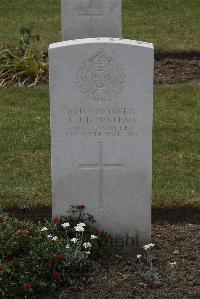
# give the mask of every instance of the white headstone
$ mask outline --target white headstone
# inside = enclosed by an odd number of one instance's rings
[[[53,215],[63,215],[73,204],[84,203],[88,212],[94,215],[99,224],[115,238],[113,242],[119,242],[123,248],[130,245],[132,239],[136,246],[150,241],[151,229],[151,191],[152,169],[152,104],[153,82],[153,48],[152,44],[128,40],[103,38],[63,42],[50,45],[49,53],[50,65],[51,124],[52,181],[53,187]]]
[[[62,27],[62,40],[68,40],[80,38],[108,37],[121,37],[121,0],[62,0],[61,3]]]

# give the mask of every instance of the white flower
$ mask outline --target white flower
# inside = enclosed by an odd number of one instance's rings
[[[78,225],[74,227],[77,232],[83,232],[84,231],[84,227],[79,225]]]
[[[52,241],[57,241],[58,239],[57,235],[56,237],[55,235],[52,239]]]
[[[171,262],[169,263],[172,268],[174,268],[175,267],[177,263],[174,261],[175,262]]]
[[[67,222],[60,225],[64,228],[65,228],[70,226],[71,225]]]
[[[94,240],[92,239],[97,239],[97,236],[95,235],[91,235],[91,239]]]
[[[156,245],[152,243],[148,244],[143,246],[144,250],[148,250],[150,248],[154,247]]]
[[[78,226],[82,226],[83,227],[87,225],[84,223],[80,223],[76,225]]]
[[[49,239],[53,238],[52,237],[52,235],[50,234],[46,237]]]
[[[43,231],[47,231],[49,229],[46,227],[44,227],[40,230]]]
[[[72,237],[71,242],[76,243],[77,243],[78,239],[77,238],[73,238]]]
[[[67,249],[71,248],[70,247],[68,244],[64,247]]]
[[[90,248],[92,246],[90,242],[85,242],[84,244],[83,242],[83,247],[88,248]]]
[[[90,251],[88,251],[84,253],[88,254],[86,255],[90,255]]]
[[[142,256],[138,254],[137,257],[137,259],[140,259],[141,257]]]

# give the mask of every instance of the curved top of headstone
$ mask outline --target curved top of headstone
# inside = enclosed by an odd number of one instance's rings
[[[90,44],[88,43],[94,44],[103,43],[108,44],[122,44],[135,46],[140,47],[150,48],[152,49],[154,48],[152,43],[145,42],[141,41],[126,39],[116,38],[101,37],[97,38],[93,38],[79,39],[71,40],[60,42],[54,43],[49,45],[49,50],[53,49],[67,46],[71,46],[80,44]]]

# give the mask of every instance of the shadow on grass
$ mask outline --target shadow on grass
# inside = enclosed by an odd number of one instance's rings
[[[169,208],[153,207],[152,210],[152,223],[157,224],[163,224],[167,223],[176,224],[183,223],[200,224],[200,208],[196,207],[185,207]],[[4,210],[17,218],[22,220],[23,219],[31,220],[35,222],[39,221],[50,220],[51,218],[51,207],[49,206],[46,206],[42,207],[37,207],[30,209],[17,209],[19,208]]]

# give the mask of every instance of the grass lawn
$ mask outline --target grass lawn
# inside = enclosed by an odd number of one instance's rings
[[[15,88],[13,87],[0,89],[0,134],[1,138],[0,147],[0,206],[5,207],[31,207],[51,204],[50,158],[49,108],[48,86]],[[200,108],[200,102],[199,98],[200,90],[200,86],[196,85],[189,84],[185,85],[180,85],[160,87],[155,87],[154,104],[154,144],[153,167],[153,199],[154,205],[165,206],[169,206],[200,205],[200,161],[199,156],[200,140],[199,136]]]
[[[48,87],[26,88],[1,88],[0,93],[0,134],[1,138],[0,147],[0,205],[7,206],[19,206],[28,207],[40,205],[47,205],[51,203],[50,161],[50,143],[49,120],[49,108]]]
[[[153,203],[160,206],[167,206],[196,205],[200,206],[200,156],[199,152],[200,146],[200,86],[188,84],[183,85],[165,86],[155,89],[154,106],[153,155]]]
[[[176,51],[200,50],[200,0],[123,0],[123,35],[131,39],[141,40],[153,42],[156,50],[161,52]]]
[[[157,51],[181,51],[193,50],[200,51],[200,4],[199,0],[135,0],[123,0],[123,36],[126,38],[135,39],[153,42]],[[60,0],[36,0],[32,1],[28,0],[0,0],[0,42],[6,42],[15,46],[19,39],[19,30],[21,26],[33,27],[33,32],[39,34],[41,39],[38,46],[45,51],[48,47],[49,43],[55,42],[61,40]]]

